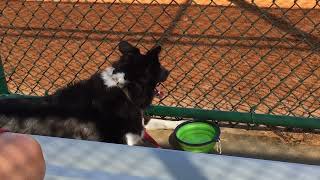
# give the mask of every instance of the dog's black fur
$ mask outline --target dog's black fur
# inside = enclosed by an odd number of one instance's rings
[[[125,143],[123,138],[126,133],[131,133],[140,135],[143,130],[143,116],[142,112],[150,105],[154,97],[154,92],[157,84],[165,81],[169,73],[159,62],[159,54],[161,50],[160,46],[154,48],[150,50],[145,54],[141,54],[139,49],[124,41],[119,43],[119,49],[122,54],[119,61],[115,62],[112,66],[114,69],[113,73],[124,73],[126,82],[123,87],[116,86],[112,87],[107,87],[100,73],[93,75],[90,79],[71,84],[57,91],[51,95],[34,98],[26,98],[0,99],[0,126],[14,132],[42,135],[80,139],[93,140],[114,143]]]

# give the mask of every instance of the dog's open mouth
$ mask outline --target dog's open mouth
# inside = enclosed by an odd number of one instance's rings
[[[161,87],[160,83],[158,84],[157,85],[154,90],[154,93],[157,98],[162,99],[164,97],[164,93],[161,89]]]
[[[159,98],[159,99],[163,99],[164,97],[164,93],[161,89],[161,83],[166,81],[168,77],[170,72],[167,70],[162,66],[161,67],[161,71],[158,81],[157,81],[158,83],[155,88],[154,91],[155,96]]]

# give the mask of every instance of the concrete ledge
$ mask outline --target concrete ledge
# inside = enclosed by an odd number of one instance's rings
[[[46,179],[76,179],[115,180],[144,180],[148,179],[171,180],[196,180],[208,180],[212,179],[235,180],[233,179],[242,180],[254,179],[265,180],[273,179],[282,180],[320,180],[320,166],[305,165],[301,164],[271,161],[253,159],[211,154],[191,153],[179,151],[152,148],[138,147],[97,142],[38,136],[34,136],[39,142],[43,150],[47,166]]]

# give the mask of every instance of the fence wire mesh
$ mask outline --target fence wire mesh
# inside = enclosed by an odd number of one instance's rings
[[[318,0],[301,0],[295,1],[275,0],[271,1],[253,0],[249,1],[241,0],[110,0],[38,1],[0,1],[0,52],[9,89],[13,93],[32,95],[40,95],[49,94],[70,82],[87,78],[98,70],[106,67],[119,56],[117,45],[119,41],[125,39],[145,49],[149,48],[156,43],[163,45],[161,60],[171,72],[171,77],[162,85],[168,95],[162,100],[155,100],[154,104],[245,112],[253,111],[263,113],[310,117],[320,117],[320,4]]]

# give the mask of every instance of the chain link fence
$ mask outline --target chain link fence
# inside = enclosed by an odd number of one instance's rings
[[[8,86],[11,93],[34,95],[42,95],[49,94],[70,82],[87,78],[97,71],[106,67],[120,56],[116,46],[120,40],[127,40],[145,50],[157,43],[163,46],[161,61],[171,72],[170,78],[162,85],[168,95],[162,100],[155,100],[154,104],[169,106],[190,107],[245,112],[254,111],[258,113],[276,114],[320,118],[320,4],[318,0],[287,1],[283,0],[264,1],[260,0],[205,0],[115,0],[31,1],[8,1],[0,1],[0,53]]]

